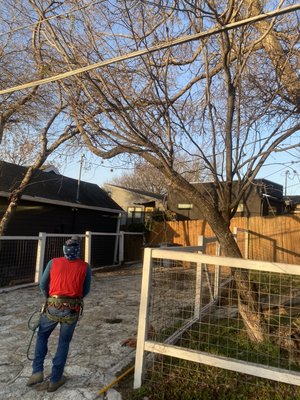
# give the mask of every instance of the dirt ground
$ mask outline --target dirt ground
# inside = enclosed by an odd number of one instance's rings
[[[137,329],[138,312],[140,299],[141,271],[141,264],[135,264],[121,271],[109,272],[100,272],[93,274],[91,292],[85,300],[83,315],[77,325],[71,345],[65,373],[68,379],[65,385],[53,393],[38,390],[38,387],[32,388],[26,387],[26,382],[31,373],[31,362],[27,358],[27,349],[32,332],[28,327],[28,320],[34,311],[39,310],[43,300],[38,287],[29,287],[16,290],[0,292],[0,399],[27,399],[46,400],[50,399],[61,400],[88,400],[95,399],[100,390],[112,382],[118,374],[122,370],[134,360],[135,350],[121,344],[125,339],[134,335]],[[45,364],[45,375],[49,376],[51,369],[51,360],[55,353],[58,333],[58,326],[50,338],[48,355]],[[121,400],[122,396],[117,387],[107,390],[107,400]],[[30,357],[32,357],[35,340],[30,349]]]

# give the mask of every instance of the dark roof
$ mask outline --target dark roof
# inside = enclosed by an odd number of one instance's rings
[[[41,170],[36,170],[32,179],[25,189],[23,195],[42,198],[54,201],[61,201],[71,203],[75,203],[93,207],[106,208],[117,210],[123,210],[103,189],[101,189],[98,185],[82,181],[80,183],[80,187],[78,201],[76,200],[77,196],[78,180],[57,174],[53,171],[49,172],[45,172]],[[1,161],[0,162],[0,191],[11,193],[9,192],[18,187],[22,180],[28,168],[21,166]]]
[[[283,186],[277,183],[264,179],[258,178],[254,179],[250,188],[248,189],[251,190],[256,189],[258,194],[262,195],[261,196],[265,195],[272,196],[275,198],[281,199],[282,201],[283,193]],[[198,190],[203,191],[213,191],[214,186],[214,182],[208,181],[210,182],[192,182],[192,183]],[[233,191],[237,187],[238,183],[237,181],[233,181]]]
[[[131,188],[126,187],[112,184],[107,184],[107,186],[112,186],[118,188],[134,193],[141,195],[147,196],[153,198],[160,200],[163,200],[166,196],[164,195],[151,192],[141,190],[137,189]]]

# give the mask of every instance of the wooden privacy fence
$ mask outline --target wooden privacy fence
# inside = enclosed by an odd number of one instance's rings
[[[231,222],[231,229],[237,228],[238,232],[237,241],[244,257],[256,260],[282,262],[292,264],[300,264],[300,217],[296,216],[277,216],[275,217],[241,217],[233,218]],[[150,232],[149,241],[150,245],[155,245],[161,243],[175,243],[184,246],[194,246],[198,244],[199,235],[206,237],[215,236],[208,223],[204,220],[193,220],[191,221],[168,221],[155,224]],[[207,253],[211,255],[214,249],[210,251],[208,246]]]

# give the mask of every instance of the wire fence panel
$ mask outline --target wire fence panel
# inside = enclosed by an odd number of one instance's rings
[[[85,235],[83,234],[46,234],[46,240],[44,260],[43,266],[45,270],[45,268],[48,262],[53,258],[58,257],[62,257],[63,255],[63,246],[67,239],[68,239],[72,236],[77,236],[81,238],[80,247],[80,256],[83,260],[84,258],[85,244],[85,239],[84,241]]]
[[[20,237],[6,237],[4,240],[3,236],[0,240],[0,287],[9,286],[27,283],[34,282],[36,263],[36,257],[38,241],[37,237],[28,238]]]
[[[194,385],[198,378],[198,390],[206,372],[198,364],[225,369],[233,373],[245,373],[260,378],[264,378],[300,386],[300,266],[252,261],[240,260],[184,253],[176,261],[176,253],[169,259],[170,251],[164,254],[162,250],[153,250],[149,277],[149,287],[144,281],[144,287],[148,288],[149,296],[140,312],[140,320],[145,320],[145,332],[141,332],[143,325],[139,322],[138,342],[136,364],[140,364],[139,358],[142,352],[149,352],[148,360],[145,371],[145,380],[153,381],[158,370],[161,380],[184,379]],[[245,313],[262,334],[262,340],[253,341],[254,328],[250,331],[245,322]],[[240,287],[245,287],[250,298],[243,299],[243,312],[241,312]],[[135,388],[140,386],[139,375],[142,371],[137,371],[135,377]],[[242,268],[238,267],[239,262]]]
[[[200,314],[203,315],[204,311],[213,306],[215,302],[215,267],[207,265],[197,265],[196,263],[180,262],[182,261],[155,260],[152,272],[151,299],[150,305],[149,320],[151,337],[160,341],[170,343],[173,341],[170,337],[183,327],[200,318]],[[228,279],[228,270],[227,273],[223,280]]]
[[[31,283],[37,283],[41,280],[42,273],[51,259],[63,256],[63,246],[66,240],[73,236],[78,236],[81,238],[80,253],[80,257],[90,263],[93,269],[105,266],[115,266],[129,260],[137,261],[137,257],[142,257],[141,251],[143,242],[143,233],[114,233],[86,232],[86,234],[58,234],[40,233],[38,237],[34,237],[0,236],[0,287]],[[124,261],[124,252],[126,258]],[[124,244],[124,237],[126,240]]]
[[[91,255],[91,264],[93,268],[97,268],[102,266],[106,266],[113,265],[115,260],[115,254],[116,242],[118,239],[118,235],[114,234],[106,235],[104,234],[98,235],[94,233],[92,234]]]

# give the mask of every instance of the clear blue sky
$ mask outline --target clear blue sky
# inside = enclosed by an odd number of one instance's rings
[[[84,181],[97,184],[100,186],[104,186],[104,183],[109,183],[112,178],[118,176],[122,175],[125,171],[129,171],[126,167],[119,163],[111,161],[104,160],[102,163],[100,158],[89,154],[84,157],[83,162],[83,167],[81,171],[81,180]],[[80,174],[80,161],[81,157],[79,154],[79,157],[70,162],[64,167],[60,167],[60,173],[66,176],[73,178],[78,179]]]

